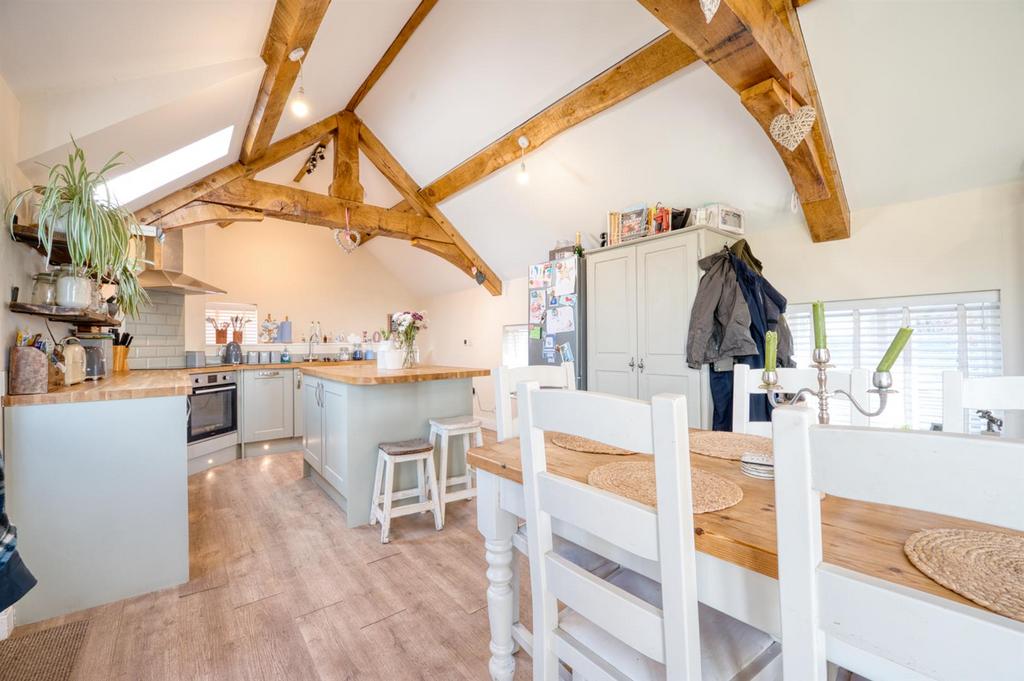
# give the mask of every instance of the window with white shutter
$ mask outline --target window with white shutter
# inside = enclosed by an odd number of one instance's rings
[[[826,302],[827,339],[833,362],[839,369],[864,368],[873,370],[899,328],[907,325],[914,329],[911,340],[892,370],[894,386],[899,392],[891,396],[886,411],[871,421],[872,425],[897,428],[928,429],[942,421],[942,371],[958,370],[970,378],[1002,375],[1002,344],[999,293],[994,291],[850,301]],[[787,317],[794,336],[795,359],[799,367],[808,367],[813,346],[810,304],[790,306]],[[849,423],[849,407],[843,399],[830,402],[833,423]],[[984,427],[976,415],[969,415],[969,432],[977,432]]]
[[[209,320],[214,319],[219,326],[227,325],[226,342],[231,342],[233,337],[233,318],[235,328],[239,327],[242,332],[242,345],[253,345],[258,343],[258,319],[256,305],[241,303],[207,302],[205,309],[204,327],[205,331],[205,342],[208,347],[217,345],[215,329]]]
[[[503,327],[502,346],[502,365],[511,368],[526,366],[529,364],[528,343],[528,325],[507,325]]]

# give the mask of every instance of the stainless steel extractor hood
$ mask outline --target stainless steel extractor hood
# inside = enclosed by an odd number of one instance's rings
[[[227,292],[182,272],[183,266],[183,237],[181,229],[163,232],[163,238],[145,237],[146,253],[145,259],[151,263],[139,276],[141,286],[146,290],[170,292],[185,295],[214,294],[223,294]]]

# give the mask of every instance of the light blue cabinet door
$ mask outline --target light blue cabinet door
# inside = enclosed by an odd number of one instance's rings
[[[303,442],[303,452],[305,461],[315,470],[322,475],[322,457],[323,443],[322,424],[323,420],[321,402],[321,381],[307,376],[303,378],[302,393],[304,427]]]
[[[321,392],[324,405],[322,412],[323,422],[323,463],[322,476],[337,490],[344,495],[348,496],[348,442],[347,431],[348,421],[346,412],[347,390],[332,383],[325,381]]]

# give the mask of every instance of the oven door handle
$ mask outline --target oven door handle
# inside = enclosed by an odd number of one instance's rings
[[[236,385],[232,385],[230,386],[225,386],[206,388],[197,388],[193,390],[193,395],[198,395],[238,390]]]

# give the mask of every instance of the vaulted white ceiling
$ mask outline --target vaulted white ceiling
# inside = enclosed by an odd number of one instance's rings
[[[798,10],[852,210],[1013,180],[1024,176],[1024,127],[1018,123],[1024,104],[1024,3],[1015,0],[928,2],[853,0],[816,0]],[[0,72],[22,102],[21,159],[28,175],[39,177],[32,161],[58,158],[71,132],[95,159],[122,149],[139,165],[231,124],[236,134],[229,155],[134,203],[139,206],[236,158],[263,67],[258,57],[273,0],[68,0],[7,0],[0,3]],[[440,207],[501,277],[521,277],[527,264],[542,259],[555,240],[603,231],[606,212],[640,201],[686,206],[721,200],[747,210],[751,230],[787,215],[791,183],[776,152],[730,90],[702,64],[696,64],[561,135],[527,157],[531,184],[519,187],[509,168],[452,197]],[[662,26],[634,0],[504,2],[441,0],[357,111],[422,186],[430,182],[490,142],[663,32]],[[305,90],[314,110],[305,122],[285,114],[277,138],[342,108],[416,6],[416,0],[333,1],[304,66]],[[365,247],[387,268],[430,294],[473,284],[449,264],[397,241],[376,239]],[[363,158],[363,179],[369,202],[388,206],[399,197]],[[268,179],[289,183],[302,162],[302,154],[263,174]],[[328,182],[323,168],[301,185],[322,192]]]

